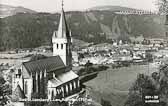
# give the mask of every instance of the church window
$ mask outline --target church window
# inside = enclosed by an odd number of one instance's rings
[[[62,93],[62,91],[63,90],[59,89],[59,92]]]
[[[21,69],[18,69],[18,74],[21,75]]]
[[[76,88],[76,82],[74,80],[74,88]]]
[[[64,89],[65,88],[61,87],[62,93],[63,98],[64,96]]]
[[[70,83],[70,89],[72,92],[72,83]]]
[[[57,50],[59,48],[59,44],[57,44]]]
[[[63,49],[63,44],[61,44],[61,49]]]
[[[57,93],[60,94],[59,90],[57,88]]]
[[[52,89],[51,98],[52,99],[54,99],[54,91]]]
[[[29,93],[28,92],[28,87],[27,82],[26,80],[25,85],[24,91],[25,89],[25,94]]]
[[[68,94],[68,85],[66,85],[66,91]]]
[[[33,76],[33,92],[37,91],[36,90],[36,83],[35,76]]]

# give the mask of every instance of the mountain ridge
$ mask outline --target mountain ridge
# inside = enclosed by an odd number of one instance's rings
[[[164,16],[154,15],[128,15],[116,14],[112,11],[100,11],[94,10],[96,11],[74,11],[66,12],[66,16],[67,22],[72,32],[72,36],[76,39],[82,40],[89,43],[99,43],[110,42],[113,40],[122,40],[127,42],[131,42],[131,37],[139,36],[143,36],[142,35],[146,38],[151,37],[165,37],[164,28],[164,22],[165,18]],[[51,40],[53,32],[53,31],[58,29],[58,27],[60,15],[59,13],[54,14],[48,13],[37,13],[33,14],[27,13],[24,13],[20,14],[16,14],[12,16],[0,19],[0,50],[3,50],[17,48],[29,48],[36,47],[40,46],[44,44],[51,44]]]
[[[0,4],[0,18],[4,18],[10,16],[15,15],[19,13],[38,13],[35,11],[27,8],[21,7],[23,6],[19,6],[15,7],[17,6],[12,6],[4,4]]]
[[[96,6],[88,9],[89,11],[96,10],[102,11],[106,10],[115,12],[122,11],[133,11],[137,10],[140,11],[140,9],[131,8],[123,6],[117,6],[109,5],[105,5],[103,6]],[[142,11],[143,11],[143,10],[142,9]]]

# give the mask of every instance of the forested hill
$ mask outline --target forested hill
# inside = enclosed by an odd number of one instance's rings
[[[74,38],[89,42],[93,42],[98,43],[105,42],[109,39],[120,39],[129,41],[130,36],[136,36],[143,35],[146,37],[163,37],[164,35],[164,18],[163,16],[151,15],[120,15],[113,13],[115,12],[105,10],[103,11],[92,10],[92,11],[81,12],[75,11],[71,12],[67,12],[66,15],[67,21],[72,31],[72,35]],[[0,49],[2,50],[14,48],[25,48],[36,47],[45,44],[50,44],[53,31],[58,29],[57,28],[59,23],[59,20],[60,14],[40,13],[20,13],[15,15],[0,19]]]
[[[14,15],[18,13],[36,13],[36,11],[29,9],[19,6],[17,7],[8,5],[0,4],[0,18],[2,18]]]

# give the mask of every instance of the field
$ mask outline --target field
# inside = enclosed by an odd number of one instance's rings
[[[104,71],[100,72],[96,78],[92,80],[85,83],[86,87],[87,86],[89,93],[89,94],[92,98],[98,102],[100,102],[102,98],[103,99],[107,100],[111,102],[112,106],[123,106],[124,103],[127,98],[129,89],[136,78],[138,73],[141,73],[150,74],[155,71],[159,70],[158,69],[157,67],[151,64],[147,65],[138,65],[127,67],[116,69],[109,68],[107,71]]]
[[[22,63],[23,62],[29,61],[30,59],[30,57],[26,57],[26,56],[34,54],[40,54],[48,56],[52,56],[52,54],[50,53],[36,52],[21,53],[12,53],[4,52],[0,52],[0,64],[7,64],[7,62],[10,66],[14,66]]]

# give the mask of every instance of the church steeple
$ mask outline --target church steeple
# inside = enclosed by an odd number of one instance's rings
[[[71,48],[72,44],[71,39],[71,34],[67,24],[66,18],[63,6],[64,5],[62,0],[62,9],[59,23],[58,30],[56,31],[54,31],[52,39],[53,47],[53,56],[59,55],[64,63],[67,67],[70,66],[72,66],[72,57]]]
[[[64,7],[63,0],[62,1],[62,9],[60,19],[58,28],[58,32],[57,37],[60,38],[69,38],[70,37],[69,33],[69,29],[67,24],[64,10],[63,5]]]

